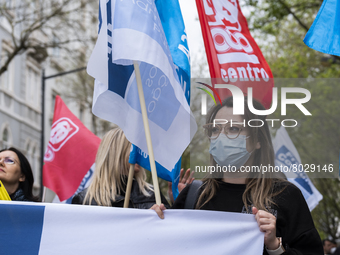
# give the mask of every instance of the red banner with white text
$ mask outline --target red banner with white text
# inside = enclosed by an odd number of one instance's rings
[[[272,88],[274,85],[272,72],[261,51],[249,31],[247,22],[241,11],[238,0],[196,0],[197,7],[202,31],[213,86],[217,83],[226,83],[238,86],[247,96],[249,86],[252,87],[253,98],[261,102],[267,109],[270,107],[272,98]],[[226,89],[216,89],[222,100],[231,95],[230,91]]]

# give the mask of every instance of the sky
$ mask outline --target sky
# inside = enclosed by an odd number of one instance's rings
[[[204,44],[199,20],[198,19],[198,15],[195,0],[179,0],[180,5],[186,29],[189,47],[191,59],[191,69],[193,70],[197,69],[198,61],[208,66],[205,53]],[[204,73],[199,76],[201,77],[209,77],[208,67],[207,66]],[[192,76],[198,76],[192,72]]]
[[[195,0],[179,0],[184,21],[188,38],[189,47],[190,51],[194,54],[199,52],[200,47],[204,47],[203,41],[200,24],[198,19],[198,15]]]

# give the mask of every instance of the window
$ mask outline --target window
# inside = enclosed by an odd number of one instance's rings
[[[58,37],[54,34],[53,35],[53,42],[54,46],[53,49],[53,53],[52,53],[54,57],[59,57],[60,55],[60,49],[58,45],[59,45],[60,41]]]
[[[32,155],[31,153],[32,159],[30,163],[32,168],[32,169],[34,177],[34,187],[39,188],[40,186],[40,177],[39,160],[39,156],[36,149],[36,147],[35,145],[32,149]]]
[[[34,104],[36,107],[39,103],[39,91],[40,85],[39,87],[40,81],[40,77],[38,71],[37,71],[29,65],[27,66],[26,75],[26,100],[32,104]]]
[[[28,140],[26,147],[26,155],[29,160],[30,154],[30,145]]]
[[[39,191],[40,183],[39,158],[38,151],[36,148],[36,143],[34,143],[29,137],[26,142],[25,155],[31,166],[33,175],[34,177],[34,189],[35,193],[38,193]]]
[[[12,6],[12,0],[5,0],[5,4],[6,8],[11,8]]]
[[[3,149],[7,148],[11,146],[11,134],[9,129],[6,125],[4,129],[3,127],[1,134],[0,135],[1,140],[0,138],[0,145],[1,149]]]
[[[7,71],[3,73],[0,77],[0,83],[1,87],[5,89],[8,92],[12,90],[13,88],[14,76],[13,78],[14,70],[14,63],[15,59],[13,59],[9,64],[7,68]],[[8,50],[4,50],[1,55],[2,55],[1,58],[2,58],[1,65],[2,67],[4,65],[7,59],[10,52]],[[4,48],[6,48],[6,45],[3,43]]]
[[[4,142],[8,142],[8,131],[6,127],[3,132],[3,140]]]

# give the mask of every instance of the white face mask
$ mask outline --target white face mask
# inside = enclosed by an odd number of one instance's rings
[[[334,247],[330,249],[330,254],[333,254],[337,248],[338,247]]]
[[[239,135],[236,139],[229,139],[226,135],[221,133],[218,138],[210,141],[210,147],[209,151],[218,165],[222,166],[234,166],[238,169],[247,162],[251,154],[247,151],[246,146],[246,141],[247,137],[243,135]]]

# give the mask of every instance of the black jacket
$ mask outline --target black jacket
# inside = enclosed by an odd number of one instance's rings
[[[150,190],[146,190],[150,195],[151,196],[146,196],[142,193],[140,192],[139,187],[137,181],[133,180],[129,204],[129,208],[147,209],[151,208],[154,204],[156,204],[154,192]],[[121,191],[120,194],[115,197],[115,202],[111,201],[111,206],[114,207],[123,207],[124,205],[125,193],[125,188],[124,191]],[[72,200],[72,204],[83,204],[84,199],[86,195],[87,189],[84,189],[83,191],[74,196]],[[167,201],[163,195],[161,193],[161,199],[163,204],[168,208],[170,207]],[[91,205],[98,205],[96,201],[94,199],[91,201]]]
[[[10,195],[10,197],[12,201],[32,201],[28,199],[25,195],[22,189],[20,188],[18,188],[14,193]]]

